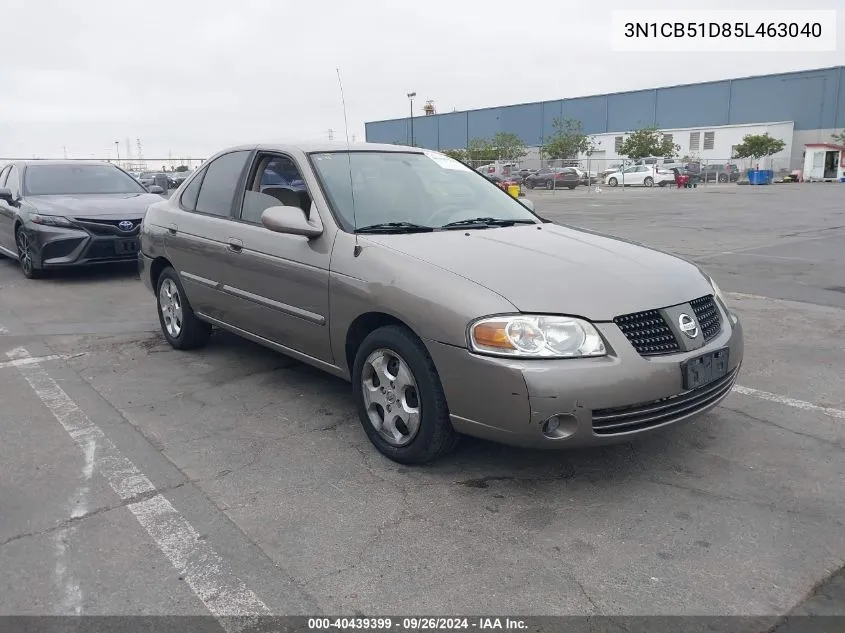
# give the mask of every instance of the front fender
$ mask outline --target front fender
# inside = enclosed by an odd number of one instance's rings
[[[342,232],[338,236],[332,254],[330,283],[330,333],[336,364],[340,367],[348,367],[345,349],[346,338],[350,326],[359,316],[369,313],[382,313],[402,321],[421,338],[453,346],[466,347],[466,332],[468,324],[477,317],[518,311],[514,305],[498,294],[457,274],[359,238],[360,252],[356,257],[354,236]]]

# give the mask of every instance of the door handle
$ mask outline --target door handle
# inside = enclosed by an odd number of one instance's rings
[[[168,232],[171,234],[176,234],[178,230],[178,228],[176,224],[172,223],[166,227]]]
[[[231,252],[240,253],[243,247],[243,243],[240,239],[234,238],[227,238],[228,248]]]

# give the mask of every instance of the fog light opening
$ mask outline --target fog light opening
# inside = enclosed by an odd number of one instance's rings
[[[569,414],[557,414],[550,417],[542,423],[541,428],[542,433],[546,438],[555,440],[567,438],[573,434],[577,428],[577,421],[575,417]]]

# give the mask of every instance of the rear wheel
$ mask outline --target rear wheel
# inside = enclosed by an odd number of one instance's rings
[[[723,183],[727,183],[729,179],[727,175],[728,174],[720,174],[718,178],[718,182]]]
[[[570,185],[569,184],[568,189],[573,190],[575,189],[576,185]]]
[[[185,350],[198,348],[206,344],[211,334],[212,329],[211,325],[200,320],[196,317],[189,303],[177,274],[173,267],[167,267],[160,275],[157,284],[158,311],[161,328],[166,339],[174,348]]]
[[[646,177],[643,182],[645,187],[653,187],[654,183],[654,179],[650,177]]]
[[[610,178],[608,181],[608,185],[611,187],[616,187],[618,184],[618,182],[616,178]]]
[[[29,279],[39,279],[42,275],[42,269],[37,267],[34,262],[31,242],[24,229],[23,226],[19,226],[15,234],[19,265],[24,276]]]
[[[435,367],[427,351],[417,337],[404,327],[391,325],[374,330],[362,343],[354,360],[352,382],[360,420],[367,436],[378,450],[393,461],[406,464],[420,464],[431,461],[451,450],[457,443],[459,437],[452,427],[444,393]]]

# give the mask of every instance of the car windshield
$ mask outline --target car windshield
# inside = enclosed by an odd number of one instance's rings
[[[528,209],[489,180],[456,160],[435,152],[416,153],[404,152],[353,152],[316,153],[311,155],[313,164],[334,209],[348,227],[364,227],[390,222],[405,222],[420,226],[437,228],[451,222],[479,218],[535,222],[540,222]]]
[[[27,167],[24,184],[27,195],[59,195],[137,193],[147,192],[136,180],[117,168],[106,165],[36,165]]]

